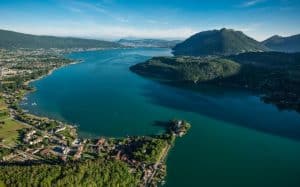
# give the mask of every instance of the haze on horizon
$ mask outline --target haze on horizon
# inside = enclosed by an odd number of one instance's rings
[[[300,1],[296,0],[215,0],[208,1],[200,0],[130,0],[59,0],[45,0],[43,1],[31,0],[26,1],[20,0],[11,1],[7,0],[1,0],[0,9],[0,29],[4,29],[33,34],[44,35],[69,36],[113,40],[130,37],[139,38],[184,39],[197,32],[206,30],[219,29],[224,27],[242,31],[254,38],[261,41],[275,34],[286,36],[300,33]]]

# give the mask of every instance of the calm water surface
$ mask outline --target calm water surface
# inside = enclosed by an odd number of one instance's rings
[[[171,51],[167,49],[141,49],[124,49],[88,52],[73,53],[67,56],[74,59],[81,59],[85,62],[59,69],[51,75],[33,83],[37,91],[29,94],[27,104],[23,103],[23,107],[33,113],[58,119],[79,125],[79,133],[83,136],[116,136],[156,134],[164,131],[161,127],[153,125],[156,121],[164,121],[175,118],[185,119],[192,123],[192,127],[188,135],[178,140],[167,161],[168,167],[167,186],[178,186],[249,187],[259,186],[286,187],[300,187],[300,115],[292,111],[280,111],[274,106],[265,104],[257,97],[248,92],[237,90],[229,90],[211,87],[200,88],[198,92],[165,85],[139,76],[129,71],[129,67],[134,64],[145,61],[153,56],[169,56]],[[34,102],[38,103],[36,107],[30,104]]]

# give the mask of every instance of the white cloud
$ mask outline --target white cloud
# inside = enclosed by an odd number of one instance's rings
[[[83,12],[81,11],[83,10],[73,7],[68,7],[66,8],[72,12],[79,13]]]
[[[154,24],[167,25],[170,23],[166,21],[157,20],[153,19],[147,19],[146,22],[150,24]]]
[[[251,7],[256,5],[265,1],[266,0],[249,0],[240,5],[240,7]]]
[[[101,3],[93,4],[89,3],[80,1],[71,1],[68,5],[64,5],[65,8],[70,11],[74,13],[77,13],[90,15],[91,10],[92,12],[101,14],[116,21],[123,23],[125,23],[129,22],[129,19],[127,17],[118,15],[107,9],[109,8],[106,7]],[[103,3],[107,3],[111,1],[107,0],[106,1],[108,2],[103,2]]]
[[[76,1],[75,0],[72,4],[72,6],[76,6],[77,8],[82,10],[85,11],[83,10],[95,11],[101,13],[106,13],[107,11],[104,7],[100,6],[102,5],[98,3],[97,5],[92,4],[84,2]]]

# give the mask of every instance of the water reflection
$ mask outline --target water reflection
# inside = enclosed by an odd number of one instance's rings
[[[182,111],[196,113],[210,117],[219,120],[232,123],[241,126],[259,131],[293,139],[300,140],[300,116],[297,112],[289,111],[280,111],[275,106],[263,103],[260,98],[244,90],[232,89],[227,89],[211,86],[203,86],[195,88],[184,89],[174,85],[169,85],[160,83],[162,84],[145,84],[142,95],[148,98],[152,103]]]

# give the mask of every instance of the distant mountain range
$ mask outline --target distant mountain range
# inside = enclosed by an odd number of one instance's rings
[[[32,49],[43,48],[47,49],[52,48],[64,49],[77,48],[87,49],[94,48],[116,48],[124,46],[133,47],[149,47],[172,48],[174,55],[181,56],[196,56],[219,55],[232,55],[247,52],[263,52],[267,51],[288,52],[300,52],[300,34],[288,37],[284,37],[276,35],[262,42],[259,42],[239,31],[224,28],[220,30],[215,30],[200,32],[192,36],[184,41],[176,40],[148,39],[120,39],[119,41],[115,42],[91,39],[86,39],[71,37],[44,36],[27,34],[0,29],[0,48],[5,48],[9,49],[16,48],[27,48]]]
[[[68,48],[81,48],[85,49],[92,48],[110,48],[121,47],[121,45],[117,43],[105,41],[88,39],[84,39],[69,37],[62,37],[46,36],[42,36],[27,34],[4,30],[0,30],[0,48],[9,48],[7,49],[16,48],[29,48],[33,49],[40,48],[46,48],[44,49],[53,48],[65,49]]]
[[[287,37],[284,37],[276,35],[262,42],[264,45],[274,51],[289,52],[299,52],[300,50],[300,34],[296,35]]]
[[[125,46],[134,47],[153,47],[168,48],[172,48],[177,44],[181,42],[180,40],[174,40],[168,41],[170,40],[152,39],[121,39],[117,42],[120,44]]]
[[[198,33],[192,36],[183,42],[178,44],[173,48],[174,52],[174,55],[195,56],[218,55],[229,55],[241,53],[246,52],[257,52],[268,51],[269,49],[259,42],[249,37],[242,32],[223,28],[225,29],[218,30],[206,31]]]

